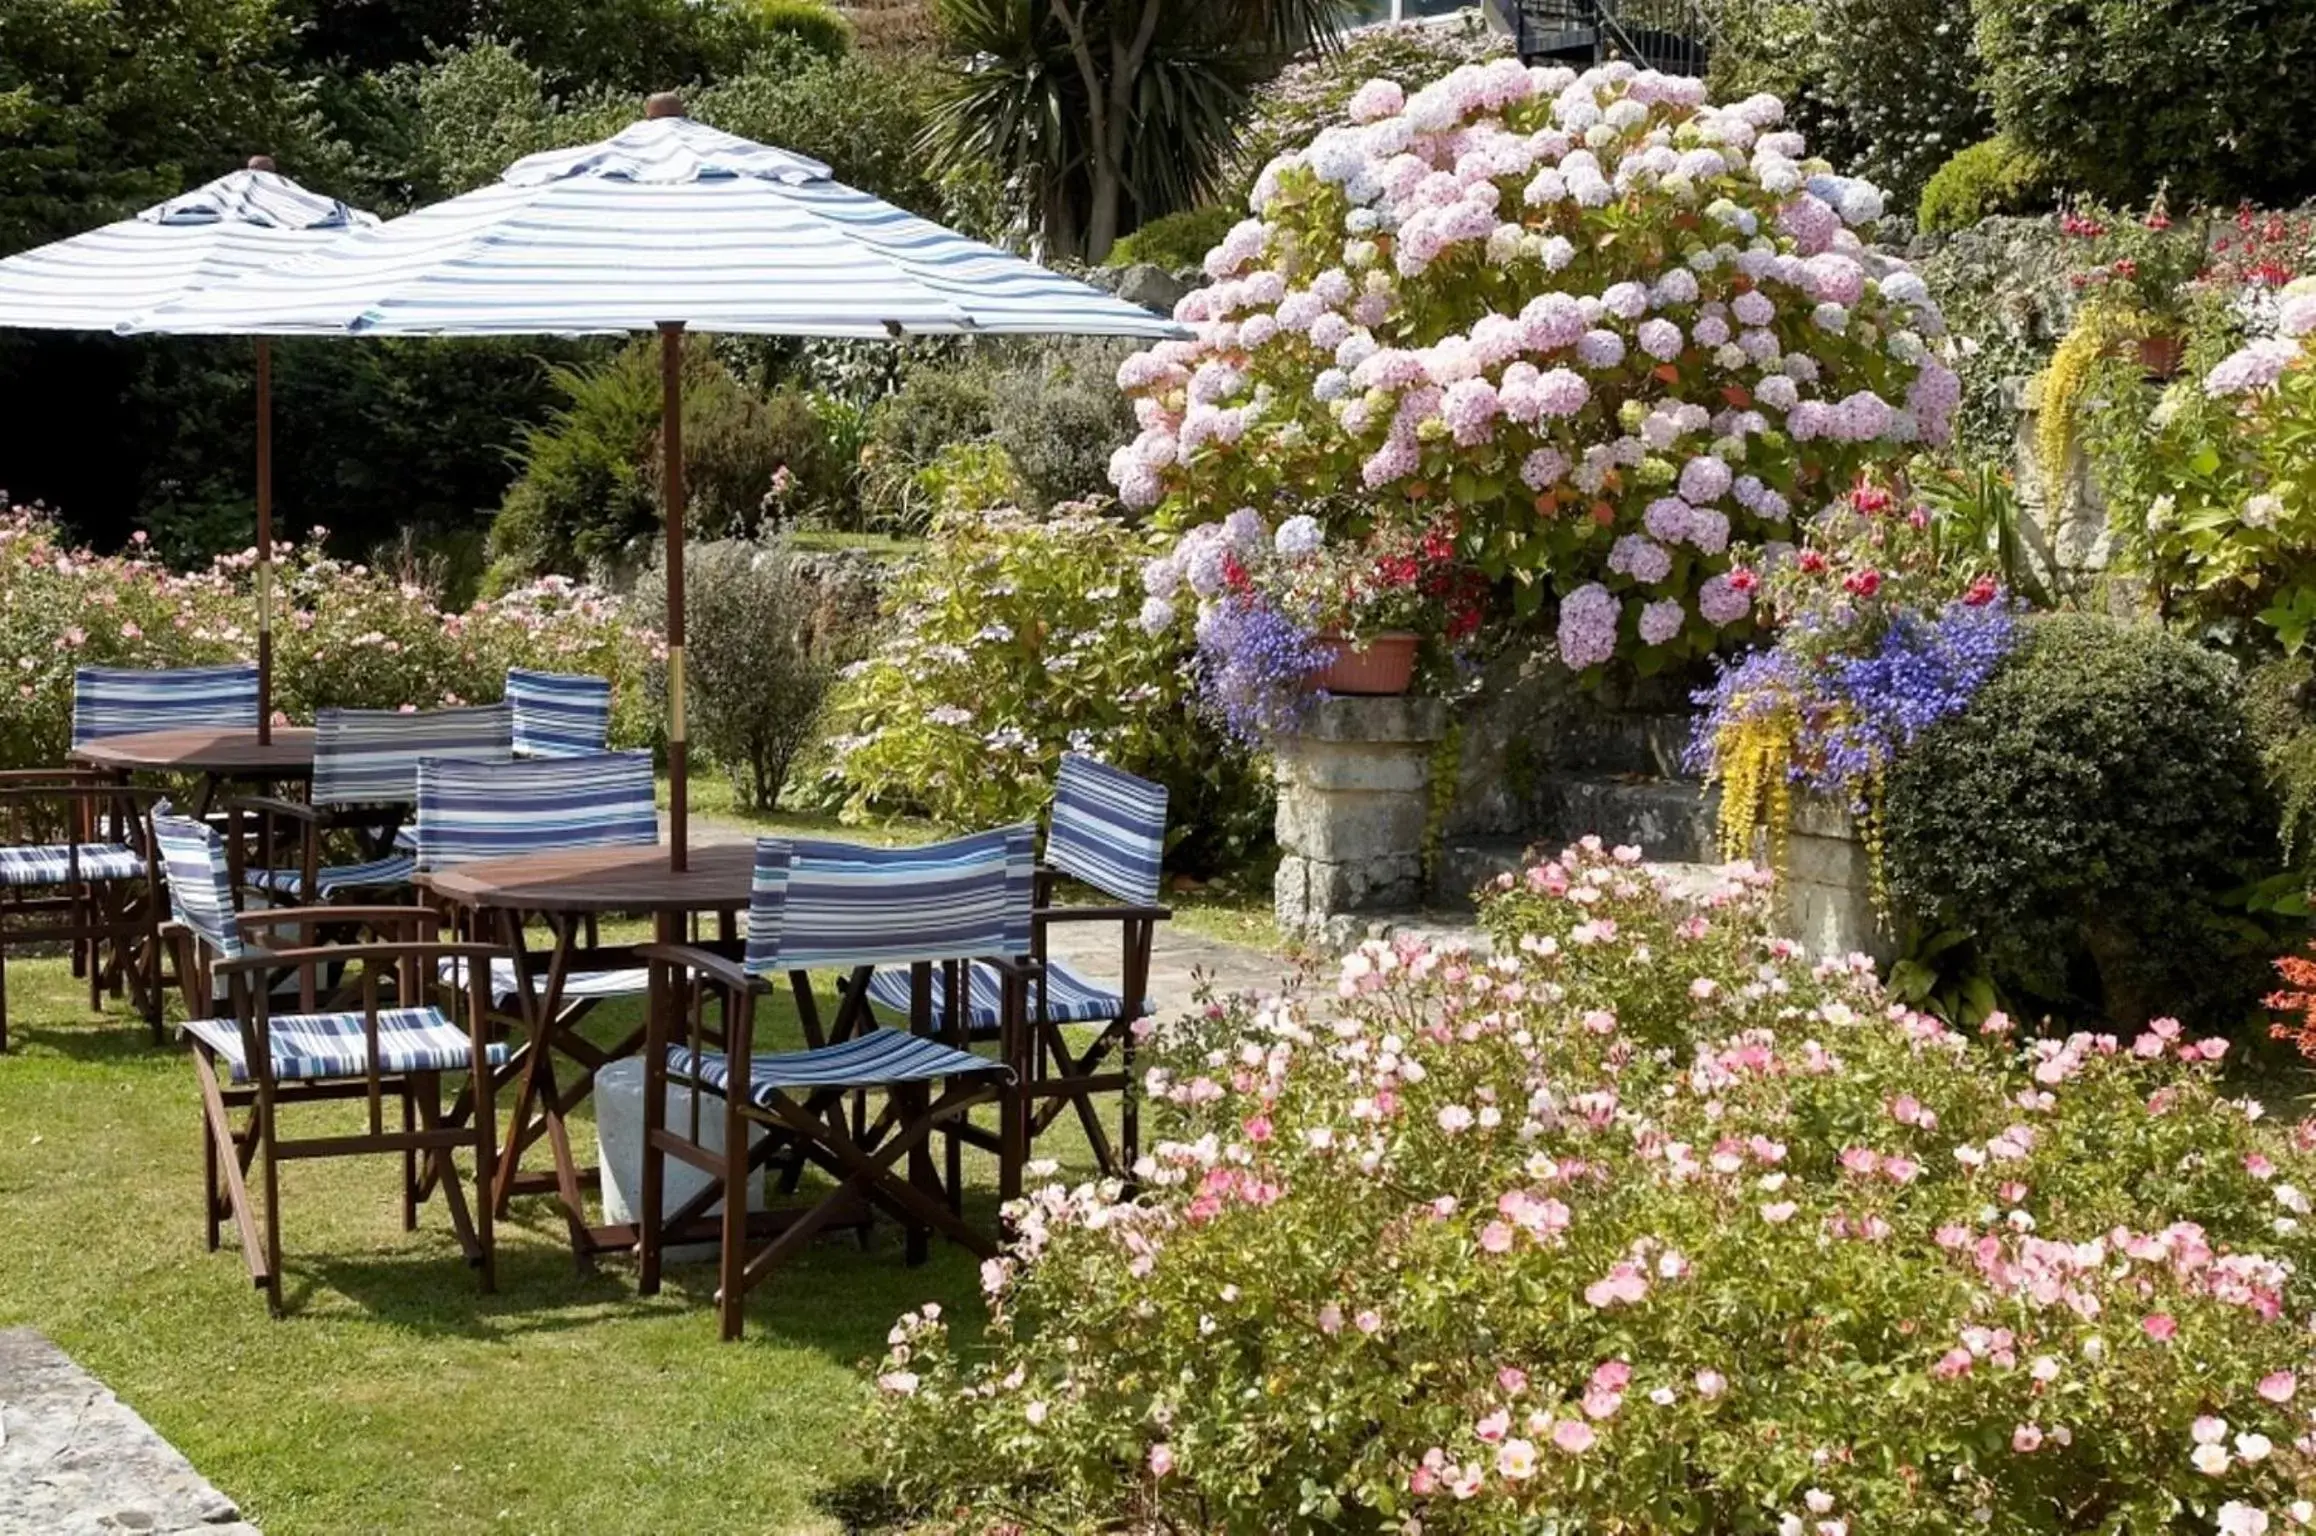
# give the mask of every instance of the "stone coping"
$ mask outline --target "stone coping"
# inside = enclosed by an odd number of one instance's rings
[[[261,1536],[256,1527],[242,1520],[236,1507],[110,1390],[32,1328],[0,1329],[0,1536]]]

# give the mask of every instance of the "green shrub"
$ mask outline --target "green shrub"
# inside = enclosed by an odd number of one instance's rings
[[[1123,267],[1149,262],[1172,271],[1198,267],[1243,214],[1228,204],[1215,204],[1174,213],[1151,221],[1116,242],[1104,264],[1113,267]]]
[[[1824,86],[1828,100],[1847,122],[1844,136],[1856,145],[1847,167],[1881,186],[1894,210],[1911,206],[1935,170],[1958,148],[1982,138],[1993,126],[1974,45],[1971,0],[1823,0],[1815,13],[1824,51]],[[1825,154],[1825,144],[1813,139],[1811,149]]]
[[[2304,860],[2316,846],[2316,663],[2305,654],[2274,658],[2248,671],[2244,682],[2247,723],[2267,771],[2269,787],[2277,803],[2281,849],[2288,860]]]
[[[1921,193],[1917,223],[1922,233],[1942,233],[1966,228],[1989,216],[2025,214],[2044,210],[2055,200],[2056,190],[2040,159],[2000,134],[1956,152],[1929,179]]]
[[[988,1305],[908,1312],[888,1337],[868,1455],[905,1507],[895,1525],[960,1533],[1204,1532],[1227,1536],[1802,1536],[2105,1536],[2298,1530],[2280,1511],[2316,1490],[2289,1444],[2307,1425],[2305,1310],[2315,1302],[2316,1227],[2299,1218],[2316,1165],[2304,1122],[2248,1115],[2213,1060],[2227,1045],[2166,1027],[2114,1040],[2022,1041],[2004,1027],[1959,1032],[1895,1004],[1867,966],[1820,965],[1771,932],[1765,892],[1751,882],[1684,899],[1596,844],[1528,869],[1485,907],[1494,957],[1407,939],[1363,943],[1307,995],[1233,998],[1154,1023],[1142,1057],[1151,1153],[1137,1186],[1047,1183],[1014,1208],[1013,1246],[981,1272]]]
[[[832,62],[846,57],[853,44],[852,28],[844,16],[822,0],[727,0],[711,8],[706,23],[727,59],[745,62],[778,39],[791,39],[815,57]]]
[[[2016,143],[2046,159],[2063,184],[2117,202],[2143,202],[2167,187],[2175,205],[2204,202],[2291,206],[2316,190],[2316,142],[2305,126],[2316,111],[2316,8],[2297,0],[1976,0],[1978,40],[2000,129]]]
[[[1204,726],[1189,708],[1193,684],[1179,639],[1146,635],[1135,621],[1148,537],[1084,506],[1063,506],[1044,518],[1005,508],[941,518],[923,555],[886,593],[882,643],[850,673],[829,708],[834,760],[823,789],[849,815],[914,813],[959,827],[983,827],[1040,813],[1063,751],[1083,750],[1170,787],[1173,867],[1205,872],[1231,865],[1268,832],[1267,792],[1255,765]]]
[[[689,547],[685,558],[688,698],[698,748],[729,773],[744,805],[759,811],[775,810],[794,763],[813,739],[823,701],[846,657],[849,636],[818,631],[819,595],[784,545],[733,540]],[[658,564],[639,589],[645,613],[656,627],[664,628],[664,564]],[[664,698],[664,668],[654,667],[653,693]]]
[[[2260,957],[2246,955],[2223,907],[2222,895],[2274,865],[2274,815],[2232,663],[2155,629],[2088,615],[2055,615],[2029,622],[2019,647],[1963,714],[1927,730],[1889,772],[1884,830],[1890,890],[1899,904],[1939,927],[1970,930],[2006,993],[2072,1017],[2132,1023],[2163,1013],[2233,1024],[2260,990]]]
[[[545,424],[524,433],[520,476],[510,489],[491,532],[496,581],[538,573],[579,574],[591,564],[632,559],[660,533],[662,390],[658,341],[641,337],[601,364],[558,368],[553,381],[565,400]],[[810,496],[840,497],[851,467],[831,460],[825,431],[808,397],[790,389],[759,399],[719,360],[708,337],[689,337],[684,352],[683,408],[688,526],[709,536],[750,535],[764,515],[764,499],[781,467],[804,482]]]

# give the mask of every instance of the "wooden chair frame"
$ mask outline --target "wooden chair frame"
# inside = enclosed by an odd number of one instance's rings
[[[1057,906],[1052,899],[1060,874],[1041,864],[1037,873],[1032,916],[1032,957],[1039,979],[1033,991],[1029,1020],[1037,1041],[1036,1069],[1026,1092],[1041,1104],[1031,1119],[1031,1138],[1040,1137],[1066,1112],[1074,1108],[1103,1173],[1130,1182],[1139,1154],[1140,1138],[1133,1027],[1139,1021],[1148,990],[1157,923],[1171,919],[1170,907],[1132,904]],[[1067,1026],[1050,1018],[1044,1001],[1050,927],[1083,923],[1118,923],[1122,932],[1120,1008],[1081,1052],[1073,1052],[1065,1033]],[[1112,1149],[1093,1099],[1095,1094],[1117,1092],[1121,1100],[1121,1149]],[[1104,1072],[1102,1065],[1114,1051],[1119,1059],[1118,1069]]]
[[[192,1051],[203,1107],[205,1237],[210,1252],[219,1249],[224,1221],[233,1221],[251,1278],[275,1316],[283,1314],[278,1166],[289,1160],[400,1154],[404,1229],[415,1230],[419,1207],[439,1185],[458,1244],[487,1294],[495,1290],[495,1236],[490,1198],[496,1152],[495,1096],[489,1066],[488,965],[505,953],[491,946],[441,939],[438,915],[419,907],[275,908],[241,913],[237,920],[245,935],[326,923],[353,926],[374,936],[364,942],[272,950],[248,943],[240,958],[215,959],[199,936],[179,922],[169,925],[189,996],[211,999],[221,981],[249,1069],[245,1082],[235,1083],[215,1052],[195,1036]],[[284,971],[301,973],[301,991],[310,995],[314,969],[356,965],[367,1047],[367,1070],[362,1076],[283,1080],[275,1072],[269,1041],[276,980]],[[391,1006],[420,1006],[431,996],[446,1000],[455,1023],[463,995],[471,1049],[465,1121],[453,1121],[443,1110],[442,1071],[396,1072],[381,1067],[378,1017],[382,997]],[[366,1102],[367,1128],[358,1134],[288,1139],[281,1134],[280,1112],[287,1107],[350,1099]],[[477,1197],[471,1211],[453,1158],[462,1147],[474,1153]],[[445,988],[436,981],[439,960],[463,960],[468,988]],[[390,1099],[400,1107],[398,1129],[385,1118]]]
[[[62,813],[55,822],[68,853],[66,878],[54,883],[0,887],[0,1053],[7,1049],[6,958],[9,948],[38,944],[68,944],[76,977],[86,978],[91,1010],[99,1008],[107,991],[132,997],[158,1044],[164,1039],[160,968],[161,899],[157,856],[149,820],[158,792],[132,788],[93,770],[60,768],[0,771],[0,818],[14,833],[47,819],[38,815],[43,806]],[[134,849],[146,866],[139,876],[84,878],[79,868],[81,845],[102,842]],[[8,845],[32,846],[39,840],[23,843],[11,834]]]
[[[696,946],[654,944],[635,951],[655,968],[645,1047],[644,1144],[638,1219],[641,1293],[658,1293],[665,1244],[699,1238],[707,1206],[722,1198],[717,1305],[722,1339],[736,1342],[743,1333],[745,1297],[822,1230],[871,1206],[902,1223],[908,1264],[924,1263],[935,1231],[983,1258],[995,1256],[998,1243],[961,1216],[962,1172],[958,1137],[950,1137],[945,1181],[936,1169],[931,1141],[987,1102],[1000,1104],[1000,1198],[1017,1199],[1027,1158],[1028,1118],[1020,1070],[1028,1055],[1024,1000],[1034,967],[1008,958],[995,961],[1005,981],[1000,1060],[1012,1069],[1010,1080],[995,1074],[965,1079],[905,1082],[884,1087],[830,1086],[803,1093],[776,1089],[769,1109],[753,1102],[751,1075],[757,999],[771,993],[770,981],[750,975],[736,959]],[[678,1014],[662,966],[698,978],[721,999],[729,1079],[721,1093],[670,1071],[668,1023]],[[836,1186],[809,1208],[751,1219],[747,1211],[746,1180],[784,1154],[790,1159],[789,1189],[808,1163],[836,1179]],[[968,961],[913,966],[912,1034],[932,1035],[932,976],[941,970],[954,996]],[[670,1156],[709,1177],[707,1186],[673,1213],[664,1210],[663,1181]],[[863,973],[856,971],[841,1003],[834,1038],[847,1039],[867,1016]],[[699,1139],[702,1097],[723,1099],[723,1150],[711,1152]],[[693,1086],[688,1133],[666,1125],[666,1089]],[[822,1044],[808,976],[792,971],[812,1047]],[[874,1138],[859,1134],[863,1102],[877,1091],[888,1101]],[[952,1009],[952,1037],[962,1032],[962,1013]],[[751,1148],[751,1126],[768,1133]],[[696,1057],[701,1045],[696,1023],[691,1047]],[[755,1234],[769,1239],[751,1252]]]

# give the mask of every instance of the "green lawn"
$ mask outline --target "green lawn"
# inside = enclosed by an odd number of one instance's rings
[[[202,1247],[200,1125],[192,1072],[180,1046],[155,1049],[140,1023],[117,1011],[93,1017],[61,960],[8,966],[12,1044],[0,1077],[0,1325],[35,1325],[113,1387],[272,1536],[349,1536],[353,1533],[835,1531],[867,1496],[863,1374],[898,1312],[935,1298],[961,1316],[978,1315],[977,1268],[967,1252],[940,1244],[928,1266],[911,1271],[889,1226],[865,1255],[849,1237],[832,1238],[751,1297],[745,1342],[718,1344],[707,1268],[675,1268],[661,1297],[641,1300],[624,1260],[580,1272],[544,1199],[518,1201],[513,1223],[500,1227],[499,1294],[484,1298],[458,1257],[438,1202],[401,1231],[394,1159],[289,1164],[283,1192],[288,1317],[271,1320],[237,1253]],[[1039,1152],[1079,1162],[1084,1146],[1057,1134]],[[596,1033],[616,1033],[627,1020],[605,1011]]]

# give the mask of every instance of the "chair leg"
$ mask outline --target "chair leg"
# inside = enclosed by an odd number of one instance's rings
[[[263,1230],[264,1285],[270,1314],[278,1318],[284,1311],[281,1270],[280,1216],[276,1111],[270,1086],[260,1083],[256,1129],[265,1207]]]
[[[736,1093],[724,1096],[724,1166],[718,1302],[722,1340],[735,1343],[742,1337],[745,1311],[747,1247],[747,1185],[748,1123]]]
[[[220,1171],[217,1138],[211,1127],[205,1109],[203,1117],[201,1137],[204,1155],[204,1188],[205,1238],[207,1251],[215,1253],[221,1246]]]
[[[928,1139],[920,1138],[911,1145],[908,1154],[908,1181],[915,1188],[938,1197],[940,1192]],[[911,1267],[921,1266],[929,1257],[930,1230],[920,1219],[905,1223],[905,1262]],[[926,1119],[929,1111],[929,1091],[925,1084],[912,1084],[901,1092],[905,1096],[907,1124]]]
[[[407,1148],[402,1152],[402,1219],[405,1232],[416,1231],[419,1197],[419,1159],[416,1150]],[[416,1119],[412,1085],[405,1080],[401,1094],[401,1128],[405,1137],[413,1133]]]
[[[0,937],[0,1053],[5,1053],[8,1047],[8,1028],[6,998],[6,952],[7,946],[4,937]]]

